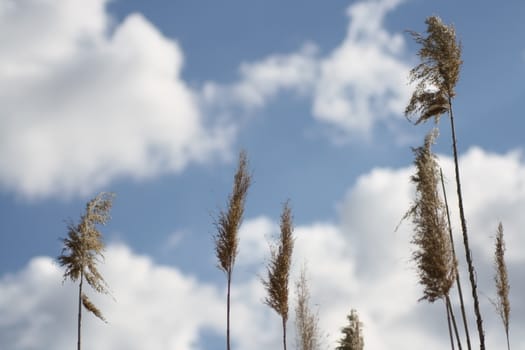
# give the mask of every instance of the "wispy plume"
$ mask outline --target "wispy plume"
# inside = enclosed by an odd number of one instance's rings
[[[446,212],[445,206],[438,193],[440,177],[439,168],[435,156],[432,152],[431,146],[436,136],[435,130],[425,137],[424,146],[414,149],[416,173],[410,178],[416,186],[416,200],[406,215],[411,217],[414,225],[414,234],[412,242],[416,247],[412,257],[418,268],[419,279],[424,288],[422,299],[432,302],[436,300],[446,298],[455,280],[456,262],[451,248],[451,244],[447,229]]]
[[[68,226],[68,237],[62,239],[64,246],[60,255],[57,259],[60,266],[65,266],[64,280],[69,279],[73,281],[79,281],[78,308],[77,337],[77,349],[81,350],[81,336],[82,306],[101,320],[106,321],[102,313],[89,299],[83,290],[83,284],[84,280],[97,292],[105,294],[109,293],[108,285],[98,270],[97,263],[103,257],[104,245],[101,232],[98,230],[97,225],[104,225],[109,221],[110,217],[109,213],[112,206],[112,202],[114,195],[111,193],[101,193],[88,202],[86,206],[86,211],[77,225],[70,223]]]
[[[238,251],[239,240],[238,233],[243,217],[247,193],[251,182],[251,176],[248,171],[248,162],[246,152],[242,151],[239,156],[238,167],[235,175],[232,193],[229,198],[227,211],[221,211],[215,225],[217,229],[217,233],[214,237],[215,245],[215,251],[218,262],[218,268],[222,270],[227,277],[227,349],[230,350],[230,300],[231,284],[233,269]]]
[[[504,256],[506,248],[503,233],[503,226],[501,221],[498,226],[495,243],[494,263],[495,271],[494,281],[495,281],[497,293],[497,298],[494,304],[504,326],[505,330],[508,350],[510,350],[509,331],[509,325],[511,306],[510,307],[509,295],[510,285],[508,279],[508,274]]]
[[[262,282],[268,294],[264,301],[269,306],[277,312],[281,316],[283,332],[283,348],[286,350],[286,324],[288,319],[289,303],[289,280],[293,249],[294,245],[292,216],[290,207],[287,201],[282,210],[280,227],[281,231],[278,244],[270,247],[271,251],[270,260],[267,267],[267,278],[262,280]]]

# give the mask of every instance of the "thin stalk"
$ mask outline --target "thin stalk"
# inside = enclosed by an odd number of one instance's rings
[[[230,350],[231,346],[230,345],[230,302],[231,282],[231,272],[228,272],[227,283],[227,328],[226,332],[227,338],[227,350]]]
[[[449,307],[448,302],[445,301],[445,304],[447,316],[447,322],[451,347],[452,350],[455,350],[453,335],[452,327],[451,322],[451,318],[450,311]]]
[[[286,350],[286,321],[285,317],[282,317],[282,321],[283,335],[283,349]]]
[[[81,350],[81,329],[82,309],[82,296],[83,276],[83,270],[81,270],[80,277],[79,289],[78,302],[78,315],[77,336],[77,350]]]
[[[485,350],[485,343],[482,318],[480,310],[477,290],[476,275],[472,259],[471,251],[469,245],[466,221],[464,211],[460,177],[456,137],[454,119],[452,108],[452,102],[449,94],[448,101],[449,109],[448,109],[450,118],[452,137],[454,161],[455,167],[456,183],[461,224],[467,264],[468,265],[469,277],[472,290],[472,294],[477,327],[480,343],[480,350]]]
[[[456,264],[456,282],[458,287],[458,291],[460,302],[460,308],[462,316],[467,345],[468,350],[471,350],[471,344],[469,332],[468,323],[466,315],[464,302],[462,290],[459,273],[459,270]],[[452,248],[454,259],[458,260],[457,259],[452,231],[451,221],[448,203],[446,191],[444,181],[442,169],[440,167],[440,175],[445,206],[448,224],[450,240]]]
[[[453,311],[452,306],[450,299],[450,298],[447,294],[446,299],[447,311],[451,318],[455,336],[456,336],[456,340],[458,345],[458,350],[462,350],[462,347],[460,339],[455,316]]]

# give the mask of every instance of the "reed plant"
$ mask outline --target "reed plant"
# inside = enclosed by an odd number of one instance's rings
[[[416,171],[411,180],[416,186],[416,195],[415,200],[405,217],[411,217],[414,225],[414,234],[412,242],[415,246],[412,258],[416,264],[420,283],[423,287],[423,297],[419,300],[425,300],[432,302],[441,299],[445,304],[452,350],[454,347],[453,334],[455,334],[459,349],[461,348],[456,322],[449,296],[450,290],[456,279],[457,264],[448,230],[446,215],[446,208],[439,194],[440,170],[435,155],[430,148],[437,134],[436,128],[425,137],[424,145],[413,150],[415,157],[414,163]],[[451,321],[454,327],[454,333],[452,332]]]
[[[452,252],[450,239],[448,234],[445,207],[438,193],[439,177],[439,168],[435,156],[432,152],[431,147],[436,134],[432,132],[425,137],[424,146],[414,149],[416,173],[412,176],[411,180],[416,186],[416,198],[414,203],[407,213],[412,219],[415,231],[412,242],[417,248],[413,253],[413,258],[418,268],[419,280],[424,288],[422,300],[433,302],[438,299],[446,298],[455,280],[456,262]]]
[[[109,293],[108,285],[98,270],[97,264],[103,257],[104,245],[101,232],[97,229],[97,225],[103,225],[107,223],[110,218],[109,212],[112,206],[112,202],[114,195],[111,193],[101,193],[87,203],[85,212],[82,216],[78,224],[68,223],[68,237],[62,239],[64,246],[60,255],[57,259],[60,266],[65,267],[64,280],[69,279],[74,282],[79,281],[78,298],[77,339],[77,350],[81,350],[81,340],[82,306],[101,320],[105,322],[105,319],[102,313],[90,300],[83,290],[83,285],[84,281],[97,292],[105,294]]]
[[[251,176],[248,171],[248,162],[246,152],[241,151],[239,157],[237,170],[234,177],[233,189],[228,201],[228,207],[227,211],[221,211],[215,224],[217,231],[216,235],[214,236],[216,256],[218,260],[218,268],[226,274],[227,280],[227,318],[226,335],[227,349],[230,350],[231,346],[230,341],[230,306],[231,284],[234,265],[238,250],[239,241],[238,232],[240,226],[243,218],[247,193],[251,183]]]
[[[343,333],[343,337],[338,341],[339,344],[336,348],[336,350],[364,350],[364,341],[362,329],[363,325],[359,318],[357,311],[353,308],[350,313],[347,317],[348,325],[342,328],[341,331]]]
[[[286,326],[288,318],[289,306],[289,280],[293,249],[294,245],[292,216],[291,209],[288,202],[285,202],[281,216],[280,229],[280,235],[278,243],[270,246],[270,259],[267,266],[267,278],[263,278],[262,282],[267,292],[267,296],[263,302],[276,311],[281,318],[282,323],[283,349],[286,350],[287,346],[286,336],[287,330]]]
[[[431,16],[426,19],[427,29],[427,36],[414,32],[410,32],[415,40],[420,46],[418,55],[422,61],[410,71],[411,82],[417,83],[409,103],[405,110],[405,116],[417,115],[416,124],[432,119],[437,123],[443,114],[448,114],[450,120],[455,173],[459,212],[467,265],[468,269],[480,346],[480,350],[485,350],[485,339],[477,289],[476,275],[470,247],[462,193],[457,146],[457,142],[452,101],[456,94],[455,88],[459,78],[460,69],[462,64],[461,55],[461,46],[457,40],[454,27],[450,25],[445,25],[439,17]]]
[[[319,350],[321,341],[320,336],[320,332],[318,322],[318,316],[312,311],[310,303],[310,292],[307,279],[307,270],[305,264],[301,269],[299,277],[295,284],[296,297],[295,316],[296,339],[297,349],[300,350]]]
[[[507,344],[507,349],[510,350],[509,332],[510,314],[511,309],[510,305],[509,296],[510,285],[508,279],[507,269],[504,255],[506,249],[503,234],[503,226],[501,222],[498,225],[495,243],[494,261],[495,273],[494,280],[496,285],[497,297],[495,301],[493,302],[504,326]]]

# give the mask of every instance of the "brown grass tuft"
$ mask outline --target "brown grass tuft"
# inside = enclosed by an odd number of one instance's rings
[[[303,265],[300,276],[295,285],[296,289],[295,323],[296,328],[297,348],[300,350],[318,350],[320,347],[320,334],[317,315],[312,312],[310,305],[310,293],[308,285],[306,267]]]
[[[511,308],[509,298],[510,285],[508,279],[508,275],[504,255],[506,249],[503,234],[503,226],[501,221],[498,226],[495,243],[494,264],[496,273],[494,279],[496,285],[497,295],[497,299],[494,304],[504,326],[507,340],[507,348],[510,350],[509,335],[509,321]]]
[[[108,285],[98,270],[97,263],[104,258],[103,254],[104,246],[102,239],[102,235],[96,225],[103,225],[107,223],[110,218],[109,212],[112,206],[112,201],[115,194],[109,193],[101,193],[88,202],[86,206],[86,211],[77,225],[70,223],[68,225],[68,237],[63,239],[64,247],[60,255],[57,259],[60,265],[66,267],[64,274],[64,280],[69,279],[73,281],[79,281],[78,304],[77,339],[77,350],[81,350],[81,335],[82,305],[97,317],[105,322],[105,320],[101,312],[88,298],[83,291],[83,285],[84,279],[95,290],[100,293],[109,294]]]
[[[415,157],[416,174],[412,176],[412,182],[416,184],[416,197],[415,202],[407,214],[412,217],[415,232],[412,242],[417,247],[413,254],[413,258],[418,268],[419,279],[424,288],[424,295],[421,299],[433,302],[437,299],[442,299],[446,297],[455,280],[456,263],[447,229],[446,214],[445,206],[438,194],[439,178],[439,168],[435,156],[430,149],[435,137],[435,132],[431,132],[425,139],[424,146],[414,149]]]
[[[286,323],[288,319],[289,303],[288,305],[289,280],[291,261],[294,243],[293,234],[293,227],[291,210],[287,201],[283,208],[280,227],[281,231],[279,242],[276,246],[271,246],[271,256],[267,268],[267,279],[263,279],[262,282],[268,294],[264,301],[269,306],[277,312],[282,317],[283,333],[283,345],[286,350]]]
[[[230,298],[231,284],[233,269],[236,257],[238,253],[238,243],[239,245],[238,231],[243,218],[245,203],[248,189],[251,183],[251,176],[247,171],[248,162],[246,152],[241,151],[239,156],[238,167],[235,175],[232,193],[229,198],[227,212],[221,211],[215,225],[217,229],[217,233],[214,237],[215,245],[215,251],[218,262],[218,268],[222,270],[227,276],[227,329],[226,333],[227,350],[231,349],[230,340]]]
[[[81,299],[82,297],[82,305],[89,311],[97,317],[103,321],[106,322],[106,321],[101,312],[89,299],[86,294],[83,293]]]
[[[364,350],[364,341],[362,331],[363,326],[359,319],[358,312],[354,309],[352,309],[350,315],[346,316],[349,324],[340,330],[343,334],[343,337],[338,341],[339,345],[336,350]]]
[[[238,245],[239,241],[238,234],[238,230],[241,224],[243,216],[247,192],[251,182],[251,176],[248,172],[247,168],[248,164],[246,152],[242,151],[239,156],[238,168],[234,178],[233,191],[229,198],[227,212],[221,211],[215,225],[218,232],[215,236],[215,249],[219,268],[228,274],[232,272],[236,257],[238,253]]]
[[[77,225],[72,223],[68,224],[68,237],[63,239],[64,247],[58,259],[60,266],[65,266],[64,279],[70,279],[74,281],[81,279],[85,279],[92,288],[100,293],[108,294],[109,292],[107,284],[98,270],[97,264],[103,257],[104,245],[101,232],[97,229],[97,225],[105,225],[110,219],[110,211],[114,194],[110,193],[101,193],[88,202],[86,206],[86,211]]]
[[[415,90],[405,111],[405,115],[419,114],[416,124],[433,117],[438,121],[440,116],[449,110],[449,100],[455,96],[455,87],[457,83],[462,62],[461,57],[461,46],[456,40],[455,27],[445,25],[439,17],[431,16],[426,19],[427,33],[426,37],[417,32],[409,31],[414,39],[421,47],[418,54],[422,62],[410,71],[410,82],[417,82]]]
[[[461,57],[461,46],[456,40],[456,35],[454,27],[445,25],[438,16],[427,17],[427,37],[415,32],[411,32],[414,39],[421,47],[418,54],[422,62],[410,71],[411,82],[417,82],[417,86],[405,111],[407,118],[413,114],[419,114],[416,124],[423,122],[433,117],[437,123],[443,113],[448,112],[450,120],[458,200],[458,206],[466,258],[470,281],[476,322],[480,343],[480,350],[485,350],[485,345],[483,325],[477,290],[476,274],[468,239],[468,233],[462,194],[455,127],[452,100],[455,95],[455,87],[457,83],[462,62]]]

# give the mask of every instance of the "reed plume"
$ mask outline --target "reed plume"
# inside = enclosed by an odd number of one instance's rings
[[[295,285],[296,289],[295,323],[296,329],[296,336],[297,348],[300,350],[318,350],[320,347],[320,336],[317,315],[312,312],[310,305],[310,293],[308,285],[306,268],[303,264],[300,274],[300,276]]]
[[[435,130],[425,137],[424,146],[414,149],[416,173],[412,176],[411,180],[416,186],[416,198],[414,203],[407,213],[412,219],[415,231],[412,242],[416,247],[412,257],[417,265],[420,283],[424,288],[422,300],[433,302],[438,299],[442,299],[447,296],[455,280],[456,263],[451,248],[451,244],[447,229],[445,214],[445,207],[438,193],[439,177],[439,168],[435,157],[430,148],[436,135]]]
[[[456,260],[453,251],[452,243],[448,234],[446,216],[446,208],[438,193],[440,175],[436,157],[431,151],[431,147],[437,134],[437,130],[435,129],[425,137],[424,145],[413,150],[415,155],[414,164],[417,172],[410,178],[416,186],[416,197],[414,203],[405,216],[411,216],[414,226],[414,234],[412,242],[416,247],[412,257],[418,269],[419,281],[423,288],[423,297],[419,300],[425,300],[433,302],[441,298],[445,304],[449,326],[449,332],[452,350],[454,349],[453,334],[450,319],[452,322],[459,349],[461,350],[461,343],[459,339],[455,317],[451,305],[449,295],[450,290],[455,281],[457,268]]]
[[[360,322],[358,314],[356,310],[352,309],[350,313],[347,317],[349,324],[340,330],[344,336],[338,341],[339,345],[336,350],[364,350],[364,341],[362,333],[362,322]]]
[[[77,334],[77,349],[81,350],[81,334],[82,306],[101,320],[105,321],[101,311],[92,303],[83,291],[83,284],[84,280],[97,292],[105,294],[109,294],[108,285],[98,270],[97,265],[98,260],[103,257],[104,244],[102,240],[102,235],[96,225],[103,225],[107,223],[110,218],[109,212],[111,208],[114,195],[110,193],[101,193],[88,202],[86,206],[86,211],[77,225],[70,223],[68,225],[68,237],[62,239],[64,246],[58,260],[59,264],[66,267],[64,274],[64,280],[69,279],[74,282],[79,281],[78,305]]]
[[[497,294],[497,298],[494,304],[504,326],[506,337],[508,350],[510,350],[509,333],[509,318],[511,309],[510,305],[509,296],[510,285],[509,285],[507,269],[504,257],[504,253],[506,248],[503,233],[503,225],[499,222],[495,243],[494,264],[496,273],[494,279],[496,286]]]
[[[431,16],[426,19],[428,37],[416,32],[410,31],[414,39],[421,47],[418,54],[422,62],[410,71],[410,82],[418,82],[408,105],[405,110],[405,115],[419,114],[416,125],[433,117],[437,122],[442,114],[450,111],[451,107],[449,102],[455,95],[455,87],[457,83],[462,62],[461,57],[461,47],[456,41],[456,34],[453,26],[446,26],[439,17]]]
[[[452,99],[456,96],[455,87],[459,79],[460,68],[462,63],[461,56],[461,46],[457,41],[454,27],[445,25],[439,17],[431,16],[426,19],[427,29],[427,37],[415,32],[411,32],[414,39],[421,46],[418,55],[422,62],[410,71],[410,82],[418,82],[405,112],[407,117],[415,114],[419,114],[416,125],[433,117],[437,123],[442,114],[448,113],[450,121],[455,169],[456,185],[463,240],[471,287],[477,328],[480,342],[480,350],[485,350],[485,342],[482,317],[480,311],[475,270],[472,259],[472,255],[469,244],[466,220],[464,210],[457,147],[457,142],[452,104]]]
[[[239,238],[238,237],[238,231],[242,221],[244,212],[246,198],[248,189],[251,183],[251,176],[247,170],[248,162],[246,153],[242,150],[239,156],[238,167],[235,175],[232,193],[229,198],[227,212],[221,211],[215,225],[217,229],[217,233],[214,237],[215,245],[215,251],[218,262],[218,268],[222,270],[227,276],[227,328],[226,333],[227,349],[230,350],[230,300],[231,284],[233,269],[238,251]]]
[[[270,246],[271,253],[270,260],[267,267],[267,278],[261,280],[268,294],[264,301],[268,306],[275,310],[282,320],[283,340],[283,348],[286,350],[286,325],[288,318],[289,305],[288,298],[289,288],[288,288],[293,248],[294,244],[292,216],[290,207],[288,202],[285,202],[281,216],[279,243],[275,246]]]

